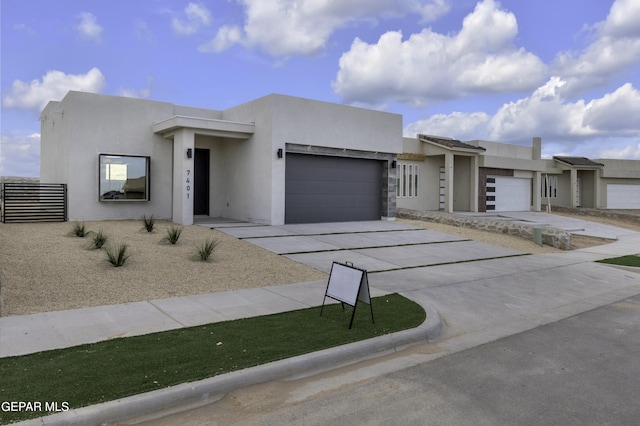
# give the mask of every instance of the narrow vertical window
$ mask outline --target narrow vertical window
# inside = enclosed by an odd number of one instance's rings
[[[419,196],[418,188],[419,180],[419,164],[398,164],[398,171],[396,179],[396,196],[400,198],[415,198]]]
[[[405,197],[407,196],[407,166],[408,165],[404,164],[402,166],[402,196]]]

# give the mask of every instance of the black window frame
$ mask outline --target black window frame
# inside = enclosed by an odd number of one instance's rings
[[[125,154],[101,153],[98,156],[98,200],[101,202],[146,202],[150,201],[150,157],[148,156]],[[135,159],[143,159],[144,163],[143,170],[145,175],[128,178],[124,180],[110,179],[107,178],[106,169],[103,165],[112,164],[126,164],[126,162],[120,161],[107,162],[108,158],[117,159],[117,158],[124,159],[128,158]],[[115,187],[111,185],[103,188],[103,182],[110,182],[112,181],[123,182]],[[140,182],[144,182],[143,190],[140,192]]]

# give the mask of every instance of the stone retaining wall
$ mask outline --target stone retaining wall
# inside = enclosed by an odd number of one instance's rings
[[[551,212],[577,214],[583,216],[588,216],[609,218],[634,223],[640,223],[640,210],[631,209],[629,210],[617,210],[597,209],[585,208],[581,207],[577,208],[571,208],[555,206],[551,206]],[[541,211],[546,211],[546,204],[543,203]]]
[[[493,218],[489,217],[460,215],[450,214],[438,211],[420,211],[400,208],[397,211],[396,217],[403,218],[434,222],[443,224],[517,236],[532,241],[534,240],[534,228],[540,228],[542,235],[542,243],[560,249],[569,250],[571,246],[571,234],[565,230],[549,226],[543,226],[519,221]]]

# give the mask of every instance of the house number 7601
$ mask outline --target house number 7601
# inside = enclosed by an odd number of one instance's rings
[[[186,177],[185,181],[186,185],[186,193],[188,200],[190,197],[190,192],[191,188],[190,183],[190,174],[191,170],[187,168],[186,173]]]

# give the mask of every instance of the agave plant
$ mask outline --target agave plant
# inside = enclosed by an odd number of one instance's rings
[[[155,220],[152,214],[148,219],[145,214],[143,217],[144,229],[145,227],[146,231],[149,232],[149,233],[153,231],[155,223]]]
[[[72,224],[72,227],[71,234],[81,238],[84,238],[88,233],[88,232],[84,223],[82,222],[77,222],[77,221]]]
[[[106,248],[105,250],[108,260],[114,267],[118,267],[123,266],[126,261],[131,255],[127,254],[128,244],[121,244],[116,248]]]
[[[96,233],[93,233],[92,242],[92,247],[98,249],[102,248],[106,242],[108,238],[107,237],[103,232],[104,231],[100,230]]]
[[[198,253],[201,260],[206,261],[214,251],[217,246],[219,243],[217,240],[213,239],[207,239],[207,241],[200,246],[198,248]]]
[[[178,241],[182,232],[183,228],[171,226],[167,231],[167,236],[162,239],[161,242],[167,242],[173,245],[175,245]]]

